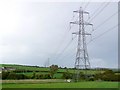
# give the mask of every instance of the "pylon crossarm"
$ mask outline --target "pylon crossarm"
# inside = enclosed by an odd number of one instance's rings
[[[84,22],[84,25],[89,25],[93,26],[94,25],[88,22]]]
[[[83,33],[80,35],[92,35],[89,33]],[[79,32],[75,32],[71,33],[74,34],[79,35]]]
[[[79,22],[77,21],[73,21],[75,22],[70,22],[70,24],[75,24],[79,25]]]
[[[75,13],[80,13],[89,14],[89,12],[77,10],[78,11],[72,11]]]

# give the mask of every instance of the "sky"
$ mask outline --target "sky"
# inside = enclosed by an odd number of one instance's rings
[[[19,1],[11,0],[4,0],[0,5],[0,42],[0,63],[11,64],[35,65],[40,66],[45,66],[48,61],[48,57],[49,59],[49,65],[53,64],[57,64],[58,66],[65,67],[74,67],[76,50],[77,44],[77,38],[71,39],[75,36],[72,36],[72,32],[74,32],[78,30],[77,26],[76,25],[72,25],[70,30],[70,26],[69,22],[77,20],[78,17],[77,14],[73,14],[73,10],[78,10],[81,6],[86,12],[87,10],[90,14],[90,20],[85,14],[84,19],[84,20],[89,22],[93,24],[93,27],[88,26],[85,28],[86,32],[93,34],[91,36],[87,36],[87,46],[90,60],[91,67],[117,68],[118,66],[118,27],[116,26],[118,23],[118,3],[116,2],[91,2],[88,0],[85,2],[73,2],[66,0],[67,2],[58,1],[60,2],[51,1],[43,2],[36,0],[32,0],[28,1],[28,0],[23,1],[17,0]],[[94,40],[92,42],[88,43],[90,40]],[[93,32],[91,31],[94,27],[94,31]],[[100,10],[104,7],[106,7],[102,10]],[[68,43],[72,40],[70,44]],[[67,45],[67,49],[63,50],[65,49]],[[103,0],[101,1],[105,1],[107,0]],[[108,30],[111,29],[112,27],[112,30]]]

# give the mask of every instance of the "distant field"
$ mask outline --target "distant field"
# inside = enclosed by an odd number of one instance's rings
[[[118,88],[118,82],[76,82],[78,83],[73,82],[71,83],[46,83],[42,84],[44,83],[39,84],[41,83],[31,84],[8,84],[10,83],[7,84],[3,83],[2,86],[2,88]]]
[[[5,64],[0,64],[0,66],[7,67],[12,67],[18,69],[26,70],[37,71],[44,73],[45,71],[45,73],[49,72],[50,69],[49,68],[41,67],[37,67],[27,66],[19,65]],[[87,73],[90,74],[94,74],[102,72],[105,72],[102,70],[87,70]],[[56,72],[61,73],[66,72],[66,69],[58,69],[58,71]],[[69,69],[67,70],[71,73],[74,73],[74,70],[73,69]],[[85,73],[85,70],[81,70],[79,71]],[[27,75],[31,73],[26,73]]]
[[[0,66],[7,67],[12,67],[18,69],[28,70],[37,71],[49,71],[49,68],[45,68],[39,67],[41,68],[37,67],[27,66],[20,65],[8,64],[4,64],[0,65]]]

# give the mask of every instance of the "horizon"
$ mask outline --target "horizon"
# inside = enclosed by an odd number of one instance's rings
[[[30,67],[35,66],[40,67],[38,68],[42,67],[45,68],[49,68],[51,65],[55,65],[56,64],[51,64],[50,66],[44,67],[46,66],[33,65],[22,64],[18,64],[10,63],[12,64],[5,63],[7,64],[3,63],[5,64],[0,64],[1,65],[14,65],[27,66],[29,67],[30,65]],[[99,67],[93,67],[88,69],[120,69],[119,67],[117,68],[111,68]],[[64,68],[67,66],[60,67],[62,66],[58,66],[59,68],[62,67],[60,68]],[[73,68],[75,67],[66,67],[68,68]]]

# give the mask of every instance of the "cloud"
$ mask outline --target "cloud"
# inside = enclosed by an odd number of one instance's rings
[[[5,2],[5,5],[0,5],[1,13],[3,13],[0,17],[1,22],[0,23],[0,60],[2,60],[4,64],[5,63],[14,63],[23,64],[44,65],[44,62],[49,58],[50,58],[50,62],[54,64],[55,63],[60,65],[61,66],[65,66],[74,67],[75,55],[71,58],[71,54],[75,53],[76,49],[72,50],[77,46],[77,43],[73,42],[73,44],[69,47],[67,51],[62,54],[58,60],[51,58],[51,56],[55,57],[59,56],[60,53],[67,44],[68,44],[72,37],[71,38],[71,33],[78,30],[77,26],[73,26],[71,30],[71,31],[68,32],[69,28],[69,21],[70,23],[72,17],[73,11],[74,10],[78,9],[81,4],[81,3],[51,3],[33,2],[35,3],[29,2],[23,2],[19,3],[15,2],[10,2],[12,3]],[[104,36],[98,39],[89,45],[88,48],[89,55],[91,59],[91,63],[93,67],[97,66],[100,67],[113,67],[117,66],[117,49],[118,51],[117,44],[117,33],[116,29],[115,29]],[[93,20],[94,28],[98,25],[106,18],[115,10],[117,10],[116,4],[110,4],[108,8],[107,8]],[[96,36],[103,32],[114,25],[115,24],[117,20],[117,16],[115,16],[107,23],[103,25],[97,30],[93,34]],[[90,3],[90,4],[86,10],[90,11],[91,15],[94,11],[94,7],[98,7],[101,3]],[[64,59],[64,56],[68,56],[66,57]],[[55,52],[58,49],[57,53]],[[84,8],[85,2],[83,6]],[[58,46],[60,46],[59,49],[58,48]],[[64,36],[65,33],[65,38]],[[61,41],[63,40],[64,42]]]
[[[107,67],[107,62],[105,60],[98,58],[94,58],[90,60],[91,66],[92,68],[99,67]]]

